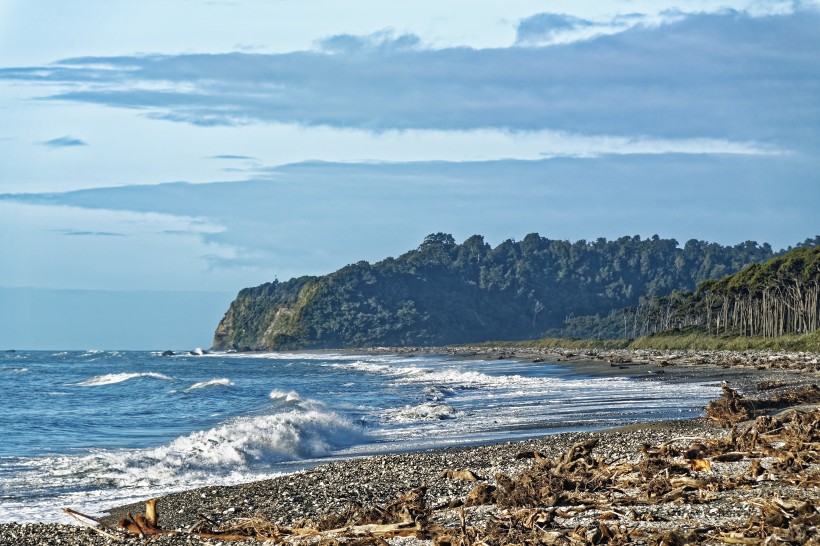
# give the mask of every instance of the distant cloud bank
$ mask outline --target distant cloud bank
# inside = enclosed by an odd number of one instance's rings
[[[564,15],[538,14],[519,23],[517,45],[495,49],[448,48],[430,49],[421,46],[418,37],[385,32],[364,36],[342,35],[323,39],[318,50],[278,54],[232,53],[73,58],[45,66],[1,69],[0,78],[64,86],[44,100],[70,101],[141,110],[149,117],[204,126],[279,123],[379,131],[411,129],[453,131],[488,129],[515,131],[552,130],[584,135],[609,135],[633,138],[703,138],[775,145],[817,138],[820,86],[820,15],[815,9],[790,14],[760,17],[733,11],[712,14],[676,15],[660,25],[621,23],[625,31],[563,44],[537,45],[561,32],[594,29],[598,23]],[[83,145],[79,139],[64,137],[49,142],[53,146]]]

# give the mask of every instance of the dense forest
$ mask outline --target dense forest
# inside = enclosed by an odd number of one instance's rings
[[[753,336],[773,338],[789,334],[803,334],[817,331],[820,324],[820,240],[809,240],[799,247],[763,263],[754,263],[735,274],[702,282],[694,292],[675,291],[665,296],[641,297],[637,306],[621,309],[604,316],[586,316],[567,319],[562,327],[551,330],[548,334],[558,337],[636,338],[663,332],[686,330],[696,331],[715,336]]]
[[[549,329],[564,328],[577,316],[609,317],[611,312],[680,291],[693,290],[702,282],[736,272],[749,264],[763,262],[776,256],[769,245],[750,241],[730,247],[691,239],[681,247],[674,239],[624,237],[611,241],[601,238],[593,242],[553,240],[532,233],[520,241],[508,240],[493,248],[476,234],[458,245],[451,235],[440,233],[428,235],[417,249],[376,263],[358,262],[327,275],[271,282],[240,292],[216,330],[213,347],[217,349],[278,349],[450,344],[502,339],[519,340],[540,337]]]

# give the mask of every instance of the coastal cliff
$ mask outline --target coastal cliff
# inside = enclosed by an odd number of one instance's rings
[[[231,348],[244,350],[268,347],[272,347],[276,344],[281,344],[283,336],[298,329],[298,309],[303,307],[308,298],[309,290],[302,295],[303,289],[308,285],[315,285],[319,278],[306,276],[283,282],[275,281],[256,287],[241,290],[231,305],[215,331],[213,347],[217,349]]]
[[[520,241],[507,240],[493,248],[476,234],[458,245],[450,234],[430,234],[416,250],[373,264],[361,261],[324,276],[298,278],[241,290],[215,331],[213,347],[219,350],[269,350],[414,345],[440,345],[500,339],[519,340],[539,337],[545,330],[561,327],[569,316],[602,314],[637,304],[642,296],[660,296],[676,290],[693,290],[699,283],[735,272],[749,264],[773,258],[771,246],[748,242],[733,246],[690,240],[681,248],[674,239],[623,237],[610,242],[602,238],[592,242],[551,240],[532,233]]]

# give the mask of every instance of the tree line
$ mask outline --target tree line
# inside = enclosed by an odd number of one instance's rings
[[[816,332],[820,323],[820,245],[798,247],[764,263],[754,263],[735,274],[703,282],[693,292],[675,291],[665,296],[641,297],[637,305],[613,311],[604,317],[596,316],[569,318],[562,327],[551,332],[553,336],[624,338],[636,338],[668,331],[693,330],[716,336],[755,336],[773,338],[785,335]]]
[[[675,239],[624,237],[614,240],[576,241],[552,240],[533,233],[518,241],[509,239],[493,247],[477,234],[458,244],[450,234],[436,233],[427,236],[418,248],[373,264],[361,261],[327,275],[279,281],[241,290],[215,332],[214,347],[220,349],[274,349],[352,347],[383,345],[435,345],[505,339],[518,340],[542,337],[546,332],[564,330],[584,319],[620,332],[611,337],[632,336],[656,327],[678,327],[682,323],[677,306],[663,307],[664,298],[682,298],[681,291],[694,291],[702,282],[739,271],[749,264],[767,261],[776,256],[770,245],[748,241],[731,247],[692,239],[681,246]],[[735,300],[730,298],[729,320],[748,318],[747,308],[735,310]],[[723,313],[719,327],[726,328]]]

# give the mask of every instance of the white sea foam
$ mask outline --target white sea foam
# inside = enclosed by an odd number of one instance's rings
[[[387,410],[385,413],[385,419],[390,422],[401,423],[405,423],[417,421],[435,421],[449,419],[454,419],[458,416],[455,409],[449,405],[444,403],[425,402],[420,404],[412,406],[409,405],[401,408]]]
[[[217,379],[213,379],[208,381],[198,382],[185,389],[186,392],[211,387],[232,387],[236,385],[228,378],[219,378]]]
[[[264,352],[246,353],[229,353],[214,351],[205,356],[224,358],[276,360],[322,361],[345,359],[350,359],[351,355],[330,352],[326,353],[315,352],[309,353]]]
[[[210,429],[184,435],[163,446],[136,450],[97,450],[87,455],[57,455],[0,461],[0,487],[9,503],[28,507],[29,520],[54,521],[45,513],[54,508],[55,497],[77,509],[87,504],[92,513],[101,510],[99,499],[115,499],[120,503],[129,497],[146,498],[174,490],[187,489],[216,483],[225,484],[237,483],[282,474],[276,463],[325,456],[340,448],[348,447],[365,440],[362,430],[347,419],[313,401],[302,401],[299,407],[271,415],[232,418]],[[38,506],[37,498],[47,499],[49,506]],[[16,518],[24,517],[15,513]]]
[[[449,396],[455,394],[456,390],[452,388],[446,387],[439,385],[428,385],[421,390],[425,395],[426,399],[430,401],[440,401],[444,399]]]
[[[97,376],[91,378],[76,384],[78,386],[99,386],[115,384],[138,378],[150,378],[164,380],[173,380],[173,378],[162,373],[150,372],[146,372],[142,373],[124,373],[108,374]]]
[[[390,366],[386,364],[362,361],[356,361],[354,362],[335,363],[325,364],[325,366],[338,369],[358,371],[371,374],[386,375],[394,375],[394,369]]]
[[[335,413],[315,408],[306,411],[298,410],[267,416],[238,418],[206,431],[198,432],[177,439],[166,448],[159,448],[158,453],[163,465],[168,465],[174,468],[200,468],[208,472],[236,465],[247,466],[327,455],[334,447],[353,444],[362,434],[348,421]]]
[[[546,378],[530,378],[517,375],[490,375],[476,370],[467,370],[462,366],[434,367],[419,365],[396,365],[410,362],[409,358],[389,363],[362,361],[326,364],[331,367],[362,372],[377,375],[392,377],[400,384],[432,384],[454,388],[476,388],[521,385],[530,385],[554,380]]]
[[[275,389],[270,393],[269,398],[274,401],[295,402],[301,401],[301,398],[297,392],[293,391],[286,391]]]

